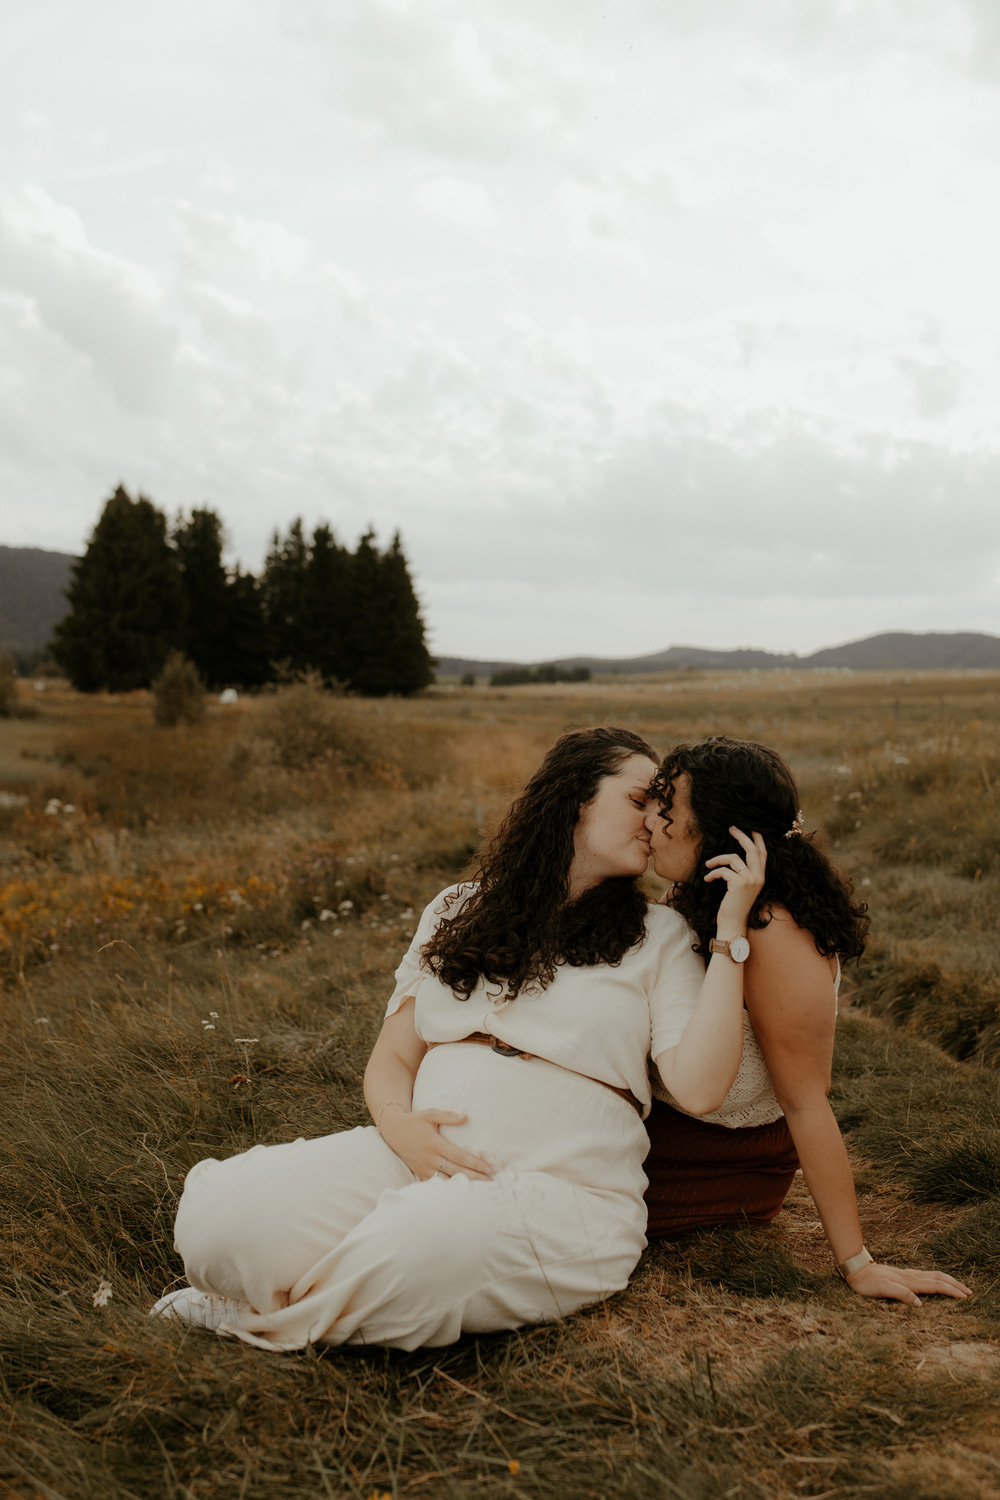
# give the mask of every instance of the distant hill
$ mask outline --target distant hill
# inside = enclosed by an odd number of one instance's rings
[[[586,667],[596,674],[642,674],[682,669],[721,670],[839,667],[855,670],[938,670],[978,668],[1000,670],[1000,637],[970,632],[922,634],[892,631],[802,656],[749,649],[717,650],[688,646],[672,646],[658,652],[627,658],[580,656],[546,659],[561,667]],[[66,611],[64,593],[75,556],[36,548],[0,547],[0,649],[23,654],[37,651],[49,644],[54,626]],[[500,669],[521,665],[540,666],[543,662],[521,663],[507,659],[483,660],[440,656],[436,669],[439,676],[459,676],[468,672],[485,679]]]
[[[642,657],[610,658],[588,656],[548,659],[560,667],[586,666],[596,674],[639,674],[691,668],[704,670],[845,668],[853,670],[941,670],[974,668],[1000,670],[1000,637],[974,633],[886,633],[802,656],[746,649],[723,651],[677,645]],[[460,675],[471,672],[480,677],[489,677],[495,671],[515,665],[540,666],[541,662],[522,663],[439,657],[437,675]]]
[[[12,652],[32,652],[45,647],[50,640],[54,626],[66,614],[65,590],[70,580],[70,567],[76,560],[75,556],[34,548],[15,548],[0,545],[0,648]]]

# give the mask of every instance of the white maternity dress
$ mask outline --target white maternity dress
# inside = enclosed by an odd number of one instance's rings
[[[272,1350],[316,1344],[379,1344],[405,1349],[449,1344],[465,1333],[482,1333],[562,1317],[625,1286],[646,1242],[643,1162],[649,1143],[637,1110],[595,1079],[632,1091],[649,1108],[647,1059],[678,1043],[705,974],[683,919],[666,907],[652,906],[647,917],[647,936],[615,966],[560,967],[546,990],[509,999],[482,984],[463,1002],[421,965],[420,950],[446,911],[445,898],[471,889],[452,886],[427,907],[400,967],[387,1016],[414,994],[416,1031],[426,1042],[449,1043],[480,1030],[535,1057],[506,1056],[477,1045],[436,1045],[428,1050],[415,1076],[413,1109],[440,1108],[468,1114],[467,1124],[442,1128],[447,1138],[490,1161],[495,1176],[486,1183],[459,1175],[418,1180],[372,1126],[282,1145],[259,1146],[226,1161],[204,1160],[189,1172],[177,1214],[176,1243],[192,1287],[240,1302],[220,1329]]]

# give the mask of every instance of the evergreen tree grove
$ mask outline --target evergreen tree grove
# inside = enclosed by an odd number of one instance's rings
[[[134,502],[120,486],[105,506],[68,591],[69,612],[56,628],[53,652],[75,687],[85,692],[149,687],[172,650],[181,652],[209,687],[259,687],[284,671],[318,673],[364,695],[410,694],[434,680],[419,607],[398,533],[382,553],[371,530],[361,537],[353,554],[322,524],[307,538],[300,518],[292,522],[285,537],[275,531],[260,579],[223,564],[224,531],[220,516],[206,507],[178,517],[169,537],[165,516],[144,496]]]

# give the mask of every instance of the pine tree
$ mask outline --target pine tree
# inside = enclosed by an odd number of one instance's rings
[[[314,532],[306,569],[305,587],[302,603],[302,637],[309,664],[327,680],[348,681],[352,672],[348,652],[349,597],[351,554],[337,543],[330,526],[320,525]]]
[[[228,579],[226,593],[226,631],[222,645],[223,669],[220,682],[247,688],[258,687],[273,679],[270,649],[261,585],[252,574],[244,573],[237,567]]]
[[[379,553],[371,530],[361,538],[352,562],[350,639],[352,647],[351,687],[364,695],[409,694],[433,682],[432,661],[426,647],[423,623],[398,532],[384,555]]]
[[[181,652],[194,665],[207,687],[218,689],[230,681],[227,657],[231,634],[228,613],[230,598],[226,571],[222,559],[224,540],[222,520],[213,510],[196,508],[187,522],[180,516],[174,526],[172,539],[179,571],[181,602],[178,641]]]
[[[272,662],[280,662],[294,672],[301,672],[309,668],[309,646],[303,619],[303,609],[307,588],[309,548],[305,538],[301,519],[296,519],[290,526],[287,538],[283,540],[278,532],[274,532],[261,581],[262,595],[269,639],[269,654]]]
[[[54,630],[54,657],[78,690],[89,692],[100,690],[123,691],[148,686],[159,671],[176,639],[180,600],[176,560],[168,543],[166,517],[144,496],[133,501],[121,485],[105,505],[82,558],[73,566],[73,577],[66,594],[70,611]]]

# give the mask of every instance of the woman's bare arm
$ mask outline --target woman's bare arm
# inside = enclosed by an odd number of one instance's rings
[[[835,1029],[835,998],[832,962],[818,953],[811,934],[797,925],[787,912],[778,910],[767,927],[750,933],[751,955],[746,964],[745,1003],[836,1264],[855,1256],[863,1247],[853,1177],[844,1142],[827,1098],[830,1087]],[[910,1270],[872,1263],[847,1278],[852,1288],[862,1295],[885,1297],[919,1305],[919,1293],[938,1293],[954,1297],[968,1296],[970,1289],[944,1273]]]
[[[695,1114],[706,1114],[719,1107],[736,1077],[742,1053],[743,965],[720,953],[710,957],[696,1006],[677,1046],[662,1051],[654,1060],[664,1084],[681,1107]],[[743,857],[721,856],[707,862],[709,870],[705,880],[725,880],[726,889],[717,918],[717,936],[724,940],[745,934],[750,910],[763,885],[766,857],[764,842],[758,833],[749,838],[738,830],[730,830],[743,846]]]
[[[488,1180],[492,1174],[488,1163],[455,1145],[440,1133],[440,1126],[464,1124],[466,1114],[435,1109],[412,1111],[413,1082],[427,1048],[414,1026],[415,999],[410,995],[396,1012],[385,1020],[368,1062],[364,1079],[364,1096],[372,1117],[384,1140],[418,1178],[424,1180],[438,1173],[449,1176],[459,1173],[478,1180]]]

